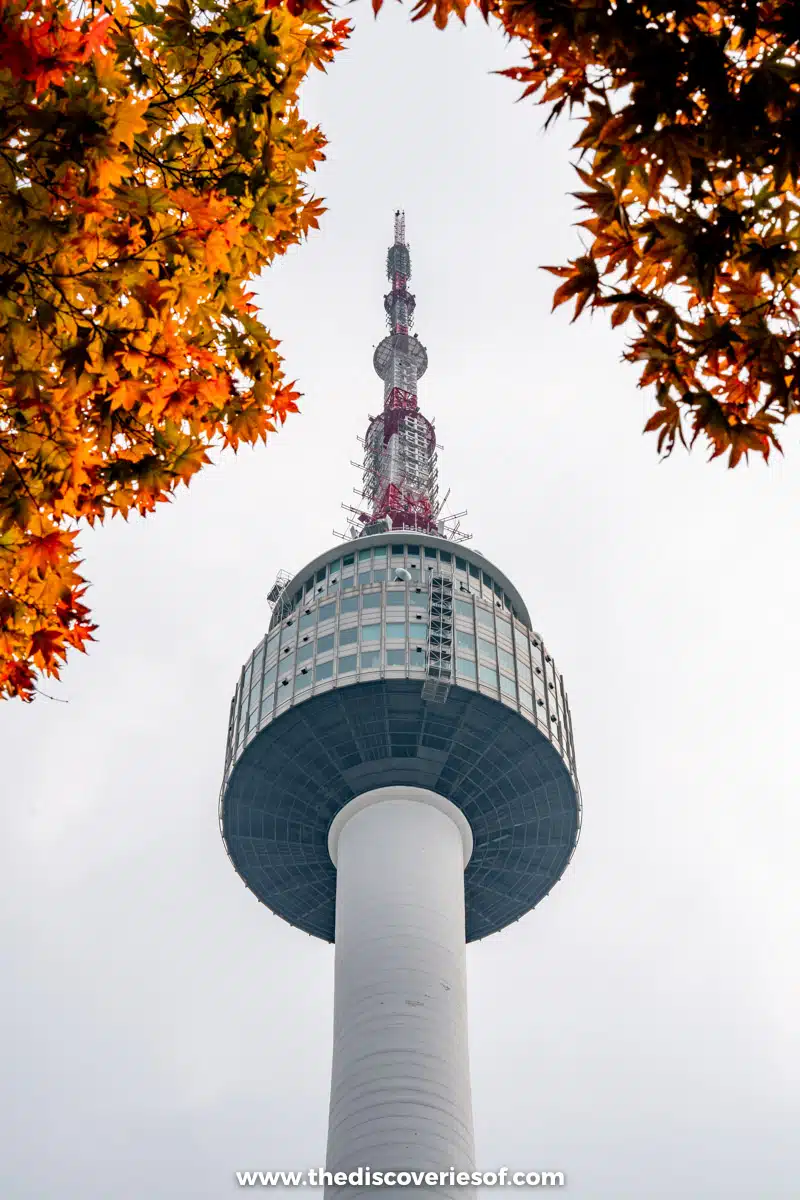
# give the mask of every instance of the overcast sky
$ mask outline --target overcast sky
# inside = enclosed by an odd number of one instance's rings
[[[564,1170],[574,1200],[689,1200],[797,1197],[798,1066],[798,778],[800,445],[792,430],[785,459],[731,471],[697,453],[658,464],[654,438],[640,435],[651,405],[604,314],[570,325],[566,308],[549,315],[554,279],[538,269],[578,252],[569,150],[575,125],[542,133],[543,114],[493,71],[518,59],[479,19],[441,33],[391,4],[376,24],[360,2],[351,47],[306,89],[306,112],[331,138],[328,161],[313,183],[329,205],[321,231],[272,269],[258,290],[265,316],[304,395],[301,412],[269,446],[227,455],[148,521],[116,522],[81,537],[99,640],[48,690],[63,703],[6,704],[0,717],[3,768],[0,909],[2,1067],[0,1193],[5,1200],[224,1200],[237,1194],[235,1169],[299,1169],[324,1162],[331,1046],[333,948],[293,930],[254,901],[227,861],[216,822],[228,707],[240,666],[267,627],[266,594],[279,568],[295,570],[332,544],[359,476],[349,464],[383,387],[371,368],[372,347],[384,334],[385,257],[397,205],[406,209],[419,333],[431,360],[419,394],[441,437],[440,477],[480,550],[514,581],[564,673],[570,696],[584,805],[583,837],[567,874],[534,914],[468,951],[471,1048],[478,1166]]]

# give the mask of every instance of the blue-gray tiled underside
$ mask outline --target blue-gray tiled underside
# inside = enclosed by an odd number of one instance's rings
[[[557,751],[535,727],[500,703],[454,686],[444,706],[424,703],[419,682],[400,680],[361,684],[327,692],[289,710],[255,737],[233,770],[224,796],[223,831],[236,868],[259,899],[294,926],[333,942],[336,874],[327,852],[327,832],[334,815],[354,796],[375,787],[409,784],[434,790],[460,806],[472,826],[475,849],[465,874],[467,940],[477,939],[501,929],[526,913],[548,892],[564,870],[577,835],[578,804],[574,785]]]

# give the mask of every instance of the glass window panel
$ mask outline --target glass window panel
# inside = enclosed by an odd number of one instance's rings
[[[497,687],[497,673],[495,668],[490,666],[480,665],[479,670],[480,681]]]
[[[314,583],[314,577],[312,576],[307,580],[303,586],[305,591],[313,591]]]
[[[353,654],[340,657],[338,661],[338,669],[340,674],[355,671],[357,667],[357,654]]]
[[[415,640],[427,640],[428,632],[428,627],[427,623],[415,620],[409,624],[409,630],[411,638]]]
[[[366,549],[360,551],[358,555],[359,563],[369,562],[371,558],[372,551],[370,549]]]
[[[476,678],[476,666],[474,662],[465,658],[457,657],[457,674],[474,681]]]
[[[484,585],[490,589],[492,588],[492,580],[488,573],[484,571],[482,574],[482,580]]]
[[[361,627],[361,640],[365,642],[372,641],[380,641],[380,634],[381,628],[379,624],[373,624],[369,625],[365,625]]]
[[[367,651],[361,650],[361,665],[362,669],[368,669],[380,666],[380,651]]]
[[[316,572],[316,583],[320,584],[319,583],[325,581],[327,567],[323,567]]]
[[[375,547],[373,551],[374,557],[376,561],[380,559],[385,559],[387,555],[387,546],[382,546],[380,547]]]
[[[425,559],[431,559],[436,560],[437,552],[435,548],[425,547]]]
[[[405,666],[406,662],[406,653],[405,649],[389,649],[387,652],[387,666]]]
[[[331,576],[337,575],[341,568],[341,560],[336,560],[330,563],[328,569]]]
[[[373,582],[377,583],[381,582],[385,582],[387,578],[387,571],[384,569],[377,569],[373,571]]]
[[[271,690],[274,684],[277,672],[277,667],[273,665],[266,673],[263,680],[263,691],[266,695]]]
[[[530,651],[527,641],[523,635],[518,635],[516,639],[516,652],[519,658],[526,663],[530,663]]]
[[[354,563],[354,554],[344,555],[343,560],[343,567],[352,566]]]
[[[494,644],[483,638],[479,638],[479,652],[480,656],[494,663],[496,662],[496,648]]]
[[[413,545],[409,544],[407,548],[407,552],[409,556],[418,556],[420,552],[420,549],[418,545]]]
[[[427,592],[414,589],[409,592],[409,597],[411,605],[415,607],[427,608],[428,602],[428,597]]]
[[[466,560],[456,555],[455,561],[456,569],[466,572],[467,570],[467,565]]]
[[[373,593],[368,593],[363,596],[363,609],[380,608],[381,604],[381,592],[371,592]]]
[[[500,689],[502,694],[516,698],[516,690],[514,681],[501,674],[500,677]]]
[[[498,645],[497,652],[500,666],[513,674],[514,670],[514,659],[513,655]]]
[[[493,616],[491,612],[478,605],[476,608],[478,624],[491,630],[494,630],[494,623]]]
[[[519,681],[521,685],[531,689],[532,685],[532,681],[530,668],[526,665],[517,661],[517,670]]]
[[[319,611],[319,619],[320,623],[331,619],[335,616],[336,610],[336,602],[321,605]]]
[[[397,556],[402,557],[404,554],[404,546],[401,544],[392,544],[391,551],[393,556]]]
[[[300,690],[311,685],[313,677],[312,673],[310,669],[305,669],[305,672],[299,672],[296,677],[296,690]]]
[[[354,586],[354,579],[352,575],[348,576],[344,576],[341,582],[341,587],[343,591],[352,589]]]
[[[469,566],[469,572],[472,577],[479,579],[480,577],[480,571],[478,567],[470,563]]]
[[[473,606],[471,601],[456,599],[455,604],[456,614],[467,617],[472,617],[473,611]]]
[[[391,590],[387,591],[387,605],[391,607],[404,606],[406,601],[406,593],[405,588],[401,590]]]
[[[276,651],[279,635],[277,632],[269,637],[267,645],[267,653],[269,657]]]
[[[475,650],[475,639],[472,634],[461,630],[456,630],[456,643],[459,649],[467,650],[474,654]]]
[[[299,664],[306,661],[313,657],[314,645],[312,641],[298,648],[296,660]]]
[[[334,639],[334,634],[329,634],[317,639],[317,651],[318,655],[324,654],[333,649]]]
[[[369,584],[371,581],[371,571],[361,571],[358,576],[358,580],[359,586],[363,586]]]
[[[387,639],[399,640],[405,638],[406,634],[406,626],[405,622],[401,623],[397,622],[388,622],[386,626],[386,635]]]
[[[292,668],[294,661],[294,654],[293,649],[288,649],[287,653],[282,654],[279,660],[278,665],[279,670],[283,673]]]
[[[319,664],[315,668],[315,672],[314,676],[316,681],[324,680],[332,677],[333,671],[333,659]]]
[[[498,631],[502,633],[506,638],[511,639],[511,624],[510,619],[501,615],[497,615],[497,625]]]
[[[299,628],[301,632],[311,629],[314,625],[316,620],[316,612],[312,612],[307,614],[305,613],[300,617],[299,624]]]
[[[444,563],[450,563],[452,559],[452,555],[451,552],[441,550],[439,554],[440,561]]]
[[[533,711],[533,698],[531,692],[521,687],[519,691],[521,705],[529,711]]]
[[[359,604],[358,595],[343,597],[341,604],[341,610],[342,614],[354,612],[358,611]]]

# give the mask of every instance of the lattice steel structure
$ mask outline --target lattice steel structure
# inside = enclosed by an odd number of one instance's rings
[[[371,422],[365,443],[365,491],[369,504],[352,539],[318,556],[290,579],[281,572],[269,595],[272,612],[268,630],[242,670],[231,706],[219,816],[222,836],[233,865],[257,898],[292,925],[337,946],[328,1168],[345,1174],[327,1190],[329,1198],[371,1195],[376,1189],[346,1182],[348,1170],[471,1170],[474,1162],[466,1025],[465,945],[508,926],[536,906],[563,874],[576,846],[582,815],[571,722],[564,683],[519,593],[507,576],[482,555],[452,542],[438,520],[434,429],[418,410],[417,383],[427,364],[425,349],[409,333],[415,300],[406,289],[411,267],[403,215],[398,213],[387,265],[392,288],[384,300],[391,331],[374,353],[384,386],[384,413]],[[475,1192],[459,1184],[434,1187],[433,1195],[469,1197]],[[430,1200],[431,1189],[407,1188],[405,1200]]]

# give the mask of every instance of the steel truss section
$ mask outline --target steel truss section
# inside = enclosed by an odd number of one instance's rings
[[[433,703],[446,703],[453,680],[453,582],[451,578],[438,574],[433,574],[430,579],[429,622],[427,665],[427,678],[422,688],[423,699]]]

